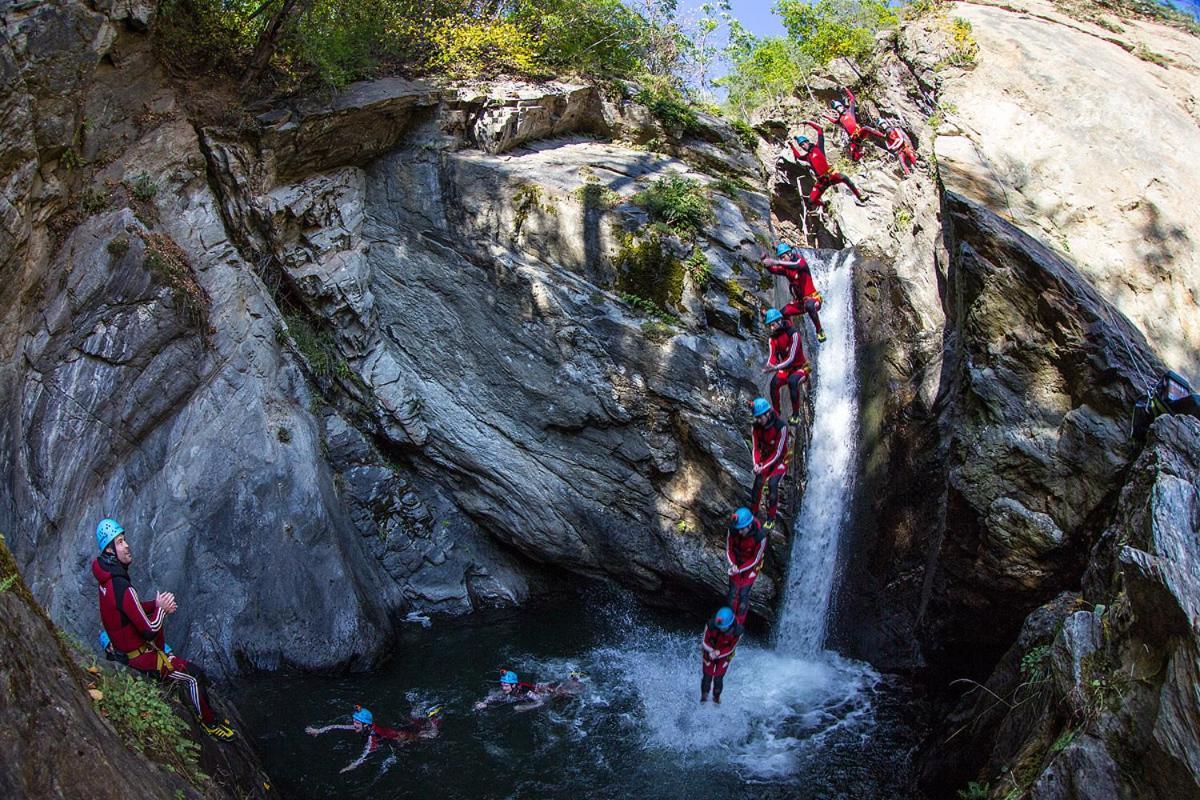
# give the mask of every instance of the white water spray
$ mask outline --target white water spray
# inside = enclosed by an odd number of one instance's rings
[[[818,254],[809,259],[816,283],[825,299],[820,314],[828,338],[815,352],[814,418],[807,462],[806,490],[793,529],[793,538],[782,604],[778,615],[775,642],[778,651],[809,658],[821,652],[826,637],[827,619],[838,566],[837,560],[841,533],[848,521],[854,483],[858,417],[852,278],[855,256],[853,251],[828,255]]]

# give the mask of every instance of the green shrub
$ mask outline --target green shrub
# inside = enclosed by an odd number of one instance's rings
[[[622,200],[621,195],[614,190],[600,183],[597,179],[589,177],[582,186],[575,190],[575,194],[586,209],[609,210],[621,204]]]
[[[643,336],[648,340],[660,343],[669,340],[674,334],[674,330],[671,325],[665,323],[657,320],[649,320],[642,323],[641,328]]]
[[[684,262],[684,267],[697,291],[704,291],[712,279],[711,265],[704,253],[697,247]]]
[[[967,67],[975,64],[978,56],[978,45],[974,39],[972,25],[968,20],[956,16],[950,23],[952,53],[947,60],[950,64],[960,67]]]
[[[735,118],[729,122],[731,126],[741,142],[752,152],[756,150],[759,142],[759,136],[756,130],[749,124],[743,120]]]
[[[709,195],[701,183],[696,180],[673,174],[657,179],[647,188],[633,197],[632,202],[646,209],[652,221],[663,223],[673,232],[683,235],[694,235],[714,218]]]
[[[647,108],[668,132],[679,132],[684,135],[695,134],[702,129],[696,112],[681,95],[669,88],[644,88],[635,95],[634,100]]]
[[[83,211],[90,214],[102,211],[107,205],[109,201],[109,191],[100,187],[90,187],[84,190],[80,198],[80,206]]]
[[[562,70],[605,78],[632,77],[645,72],[645,48],[649,23],[620,0],[519,0],[510,19],[529,32],[540,63]]]
[[[96,703],[99,712],[108,719],[125,742],[137,751],[177,772],[197,786],[208,779],[199,769],[199,747],[189,736],[188,726],[174,711],[164,698],[163,690],[152,681],[135,677],[127,671],[116,672],[105,670],[99,674],[98,685],[101,697]]]
[[[1133,51],[1133,54],[1140,59],[1147,62],[1162,67],[1166,67],[1170,62],[1166,56],[1151,50],[1147,48],[1145,44],[1139,42]]]
[[[122,257],[129,250],[130,244],[128,237],[124,236],[117,236],[108,242],[106,248],[108,253],[118,258]]]
[[[957,795],[960,800],[988,800],[991,792],[990,783],[979,783],[975,781],[970,781],[965,790],[958,790]]]
[[[861,60],[870,55],[874,42],[874,35],[882,29],[895,26],[898,22],[896,15],[885,0],[818,0],[810,5],[806,0],[779,0],[774,9],[802,52],[820,65],[839,57]]]
[[[434,53],[430,63],[434,68],[441,69],[456,77],[491,76],[510,73],[529,75],[542,73],[537,58],[538,43],[522,28],[510,21],[492,18],[475,18],[464,15],[440,20],[434,24],[431,36]]]
[[[1046,680],[1049,676],[1049,659],[1051,649],[1049,645],[1044,644],[1033,647],[1023,655],[1020,664],[1020,672],[1025,682],[1034,683]]]
[[[733,29],[731,44],[727,51],[727,57],[730,67],[728,73],[715,83],[727,90],[726,105],[732,115],[746,117],[755,109],[774,101],[791,95],[812,70],[815,62],[793,41],[782,37],[756,38],[738,28]],[[755,134],[753,147],[758,143]]]

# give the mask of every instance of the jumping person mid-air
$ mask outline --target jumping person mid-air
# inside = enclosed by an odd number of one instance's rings
[[[815,176],[815,183],[808,197],[809,203],[817,208],[823,205],[821,198],[825,190],[841,182],[850,188],[859,202],[866,202],[866,197],[849,178],[831,168],[826,155],[823,128],[815,122],[806,121],[802,124],[810,127],[816,131],[817,139],[815,143],[802,135],[788,141],[793,154],[797,160],[808,165],[812,169]]]
[[[852,161],[856,162],[860,160],[863,154],[862,143],[868,135],[873,138],[879,143],[884,143],[884,134],[874,128],[860,124],[857,119],[858,115],[857,101],[850,89],[842,88],[846,100],[836,99],[830,104],[835,114],[831,115],[823,115],[824,119],[834,124],[840,125],[847,135],[849,142],[849,153]]]
[[[723,606],[706,624],[701,641],[702,663],[701,702],[706,702],[711,688],[713,702],[719,704],[723,690],[723,681],[743,631],[741,625],[737,624],[732,609]]]
[[[726,552],[729,581],[727,603],[733,612],[737,625],[743,625],[750,608],[749,595],[763,564],[767,542],[767,535],[748,508],[741,507],[732,515],[727,533]]]
[[[752,450],[754,481],[751,492],[750,510],[754,517],[758,516],[764,489],[768,492],[767,519],[763,526],[768,531],[774,528],[778,510],[779,481],[786,475],[788,464],[788,427],[779,417],[765,398],[758,398],[753,401]]]
[[[771,258],[764,254],[760,260],[771,274],[781,275],[787,278],[792,299],[782,310],[782,315],[790,321],[806,312],[814,324],[817,341],[824,342],[826,338],[818,313],[822,305],[823,298],[816,288],[808,263],[798,250],[783,242],[778,242],[775,249],[776,258]]]

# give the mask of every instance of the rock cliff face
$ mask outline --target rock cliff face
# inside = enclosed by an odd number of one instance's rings
[[[620,581],[657,600],[721,590],[723,519],[749,482],[743,411],[753,392],[755,261],[767,208],[758,162],[723,121],[705,117],[699,138],[664,129],[644,108],[586,86],[505,84],[447,87],[390,79],[355,85],[332,98],[237,112],[227,99],[173,86],[159,67],[140,11],[63,2],[3,7],[6,127],[0,145],[5,190],[0,378],[5,421],[0,426],[0,520],[36,594],[63,625],[90,641],[95,622],[91,529],[99,517],[117,515],[130,533],[146,588],[169,588],[182,599],[171,637],[178,647],[216,672],[291,664],[306,668],[370,664],[385,650],[396,615],[411,610],[461,613],[477,606],[520,602],[540,583],[543,565]],[[667,174],[692,178],[711,190],[717,223],[700,236],[646,235],[647,213],[630,198]],[[770,604],[775,584],[768,574],[759,597]]]

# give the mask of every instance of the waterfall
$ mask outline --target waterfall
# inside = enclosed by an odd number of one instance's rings
[[[821,652],[826,635],[827,619],[838,566],[839,540],[848,521],[855,479],[858,412],[853,304],[853,251],[815,251],[809,260],[817,287],[824,297],[820,316],[828,339],[809,355],[815,366],[812,438],[808,449],[806,487],[799,514],[793,525],[791,549],[782,603],[777,620],[775,643],[778,650],[795,655],[810,656]]]

